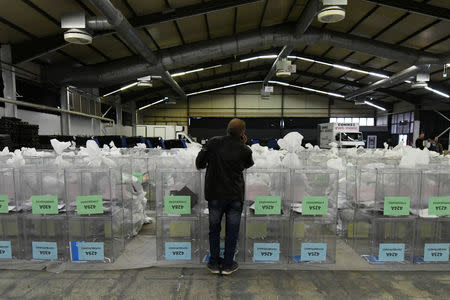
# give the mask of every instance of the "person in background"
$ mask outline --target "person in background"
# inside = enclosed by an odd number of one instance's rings
[[[434,139],[435,146],[435,150],[434,151],[438,152],[441,156],[443,153],[443,147],[441,143],[439,143],[438,138],[438,137],[437,135]]]
[[[436,143],[435,139],[428,138],[427,147],[430,151],[436,151]]]
[[[422,150],[424,149],[424,136],[425,136],[423,132],[421,132],[418,138],[419,139],[416,139],[415,143],[415,147]]]
[[[245,135],[246,125],[244,121],[239,119],[233,119],[228,124],[226,136],[215,137],[209,140],[206,145],[199,153],[196,159],[196,165],[198,169],[206,168],[205,189],[205,197],[208,202],[209,218],[209,232],[210,258],[207,267],[212,273],[228,275],[238,270],[238,264],[234,259],[235,252],[239,231],[244,199],[244,192],[245,186],[243,174],[244,169],[250,168],[254,163],[252,157],[252,151],[246,144],[247,140],[247,136]],[[223,262],[220,258],[220,242],[221,222],[224,214],[226,219],[225,232],[225,248]]]

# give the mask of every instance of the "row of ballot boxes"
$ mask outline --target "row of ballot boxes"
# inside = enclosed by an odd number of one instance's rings
[[[338,215],[339,222],[342,226],[342,236],[354,250],[369,262],[374,264],[393,263],[449,263],[450,235],[450,170],[438,167],[431,170],[417,169],[406,169],[387,167],[364,167],[347,168],[347,205],[341,208]]]
[[[239,262],[252,263],[287,264],[292,263],[334,263],[336,250],[336,227],[338,180],[338,173],[327,169],[290,170],[280,169],[278,170],[248,170],[245,175],[246,182],[244,206],[241,218],[240,232],[235,257]],[[157,175],[157,260],[174,261],[181,261],[194,263],[207,262],[209,258],[209,244],[208,239],[209,227],[207,203],[202,196],[204,184],[202,173],[185,170],[158,170]],[[221,236],[221,253],[225,250],[225,222],[223,222]]]

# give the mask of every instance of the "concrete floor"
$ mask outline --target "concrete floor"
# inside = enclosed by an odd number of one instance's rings
[[[120,271],[67,271],[58,274],[44,271],[1,270],[0,275],[0,299],[165,299],[307,299],[450,299],[450,272],[394,272],[318,271],[245,270],[240,270],[230,276],[211,275],[206,269],[168,268],[150,268]]]

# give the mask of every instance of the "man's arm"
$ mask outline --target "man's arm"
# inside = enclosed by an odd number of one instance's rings
[[[196,159],[196,165],[197,169],[203,169],[207,167],[208,148],[208,144],[204,146],[198,154],[198,155]]]
[[[245,157],[244,164],[244,168],[248,169],[254,165],[254,162],[252,156],[252,151],[246,146],[244,147],[247,147]]]

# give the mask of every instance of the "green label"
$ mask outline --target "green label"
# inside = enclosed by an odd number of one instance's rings
[[[133,172],[132,175],[133,176],[137,178],[140,183],[144,182],[143,181],[143,173],[139,172]]]
[[[9,203],[8,199],[8,195],[0,195],[0,213],[7,213],[9,212],[8,207],[8,203]]]
[[[385,197],[384,204],[384,215],[393,216],[402,216],[409,215],[410,211],[410,197]]]
[[[326,196],[309,196],[307,197],[303,197],[302,200],[302,214],[305,215],[324,215],[328,214],[328,197]]]
[[[450,197],[430,197],[429,200],[429,208],[428,214],[431,215],[450,215]]]
[[[190,200],[190,196],[165,196],[164,201],[164,210],[165,214],[190,214],[191,212]]]
[[[44,196],[33,196],[31,197],[32,201],[32,214],[58,214],[58,200],[57,196],[46,195]]]
[[[254,198],[255,202],[255,214],[258,215],[277,215],[281,214],[281,197],[279,196],[257,196]]]
[[[104,210],[103,209],[103,205],[102,196],[100,195],[89,195],[87,196],[76,196],[77,213],[80,215],[103,214]]]

